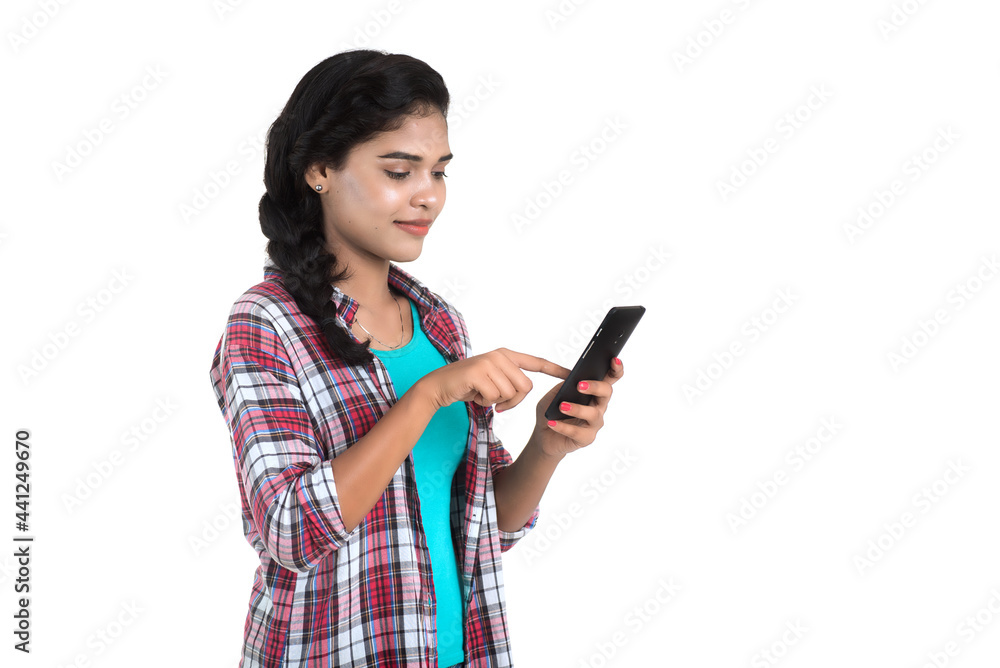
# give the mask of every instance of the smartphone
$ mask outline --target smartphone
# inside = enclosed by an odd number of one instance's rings
[[[552,420],[564,420],[572,417],[561,412],[558,407],[562,401],[579,404],[589,405],[597,397],[580,393],[577,389],[578,383],[583,380],[603,380],[610,369],[612,361],[620,352],[645,312],[644,306],[615,306],[610,309],[587,345],[545,413],[546,418]]]

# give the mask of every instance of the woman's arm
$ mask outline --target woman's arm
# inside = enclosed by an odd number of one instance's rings
[[[494,493],[496,501],[498,525],[502,531],[513,533],[523,528],[534,513],[548,483],[558,464],[565,455],[554,456],[545,454],[539,446],[537,432],[533,432],[527,444],[513,463],[494,474]]]
[[[436,412],[434,405],[422,382],[418,379],[378,421],[371,429],[346,451],[329,461],[337,486],[342,518],[345,526],[352,530],[360,523],[381,497],[392,478],[417,442]]]

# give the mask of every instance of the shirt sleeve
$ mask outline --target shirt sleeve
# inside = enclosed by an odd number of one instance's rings
[[[255,318],[253,323],[231,318],[217,354],[213,374],[216,379],[216,393],[232,437],[234,461],[242,491],[250,508],[253,529],[257,532],[268,554],[284,568],[298,572],[310,571],[331,551],[344,545],[357,530],[347,531],[343,522],[330,460],[326,460],[289,359],[279,353],[284,347],[265,318]]]
[[[492,428],[494,411],[490,406],[487,410],[487,431],[489,446],[488,450],[491,473],[494,478],[498,472],[502,470],[513,462],[512,457],[495,434]],[[498,528],[501,545],[501,552],[505,552],[511,548],[535,526],[539,513],[539,508],[537,505],[535,510],[523,527],[514,532],[508,532]]]

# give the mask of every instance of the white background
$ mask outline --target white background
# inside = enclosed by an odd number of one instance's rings
[[[0,264],[9,304],[4,320],[0,582],[4,666],[235,666],[256,560],[235,519],[237,488],[228,433],[208,381],[211,359],[233,300],[262,278],[264,240],[256,217],[264,162],[259,140],[305,71],[337,51],[362,45],[416,56],[441,72],[452,94],[448,204],[409,271],[465,313],[477,354],[503,346],[571,365],[609,304],[643,304],[648,312],[621,354],[625,367],[596,443],[564,460],[543,498],[540,524],[504,558],[509,621],[517,666],[849,666],[995,665],[1000,653],[998,386],[1000,303],[996,185],[1000,5],[986,1],[942,2],[568,2],[459,3],[67,2],[15,0],[4,4],[4,214],[0,219]],[[14,439],[18,428],[31,431],[31,655],[14,652]],[[532,373],[535,391],[494,425],[515,456],[532,431],[535,402],[557,380]],[[558,193],[551,184],[564,169],[569,181]],[[795,448],[812,448],[809,461],[795,459]]]

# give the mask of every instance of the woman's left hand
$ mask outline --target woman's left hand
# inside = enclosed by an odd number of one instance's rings
[[[555,426],[550,426],[544,413],[564,383],[556,384],[538,403],[536,409],[536,424],[532,438],[546,455],[558,457],[593,443],[599,430],[604,426],[604,415],[611,397],[613,384],[623,377],[623,365],[613,360],[610,368],[603,380],[582,381],[577,389],[580,393],[597,397],[592,404],[586,405],[567,402],[559,409],[571,418],[553,421]]]

